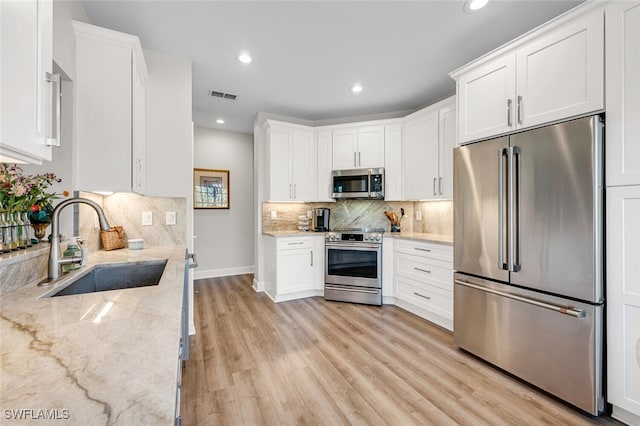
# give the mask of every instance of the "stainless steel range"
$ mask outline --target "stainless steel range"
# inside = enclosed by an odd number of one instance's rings
[[[326,300],[349,302],[376,305],[382,305],[382,237],[385,229],[371,228],[335,230],[326,234],[325,248],[326,252],[325,283],[325,290],[324,295]]]

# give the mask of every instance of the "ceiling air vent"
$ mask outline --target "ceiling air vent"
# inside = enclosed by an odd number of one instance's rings
[[[210,96],[215,97],[232,100],[236,100],[237,99],[237,95],[211,90],[210,89],[209,94]]]

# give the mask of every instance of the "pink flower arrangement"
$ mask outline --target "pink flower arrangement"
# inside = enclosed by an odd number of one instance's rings
[[[0,211],[14,212],[25,211],[35,206],[45,206],[50,205],[53,200],[59,198],[55,192],[47,192],[46,189],[50,187],[54,182],[62,182],[52,173],[46,173],[38,175],[29,175],[25,176],[22,169],[16,164],[11,165],[0,162]],[[63,196],[69,196],[68,192],[64,191]]]

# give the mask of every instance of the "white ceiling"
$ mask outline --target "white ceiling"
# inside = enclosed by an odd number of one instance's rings
[[[363,2],[319,1],[257,2],[235,1],[102,1],[90,0],[83,4],[93,24],[140,36],[143,48],[189,58],[193,61],[193,114],[196,125],[252,133],[254,116],[260,111],[313,120],[384,113],[393,111],[414,110],[454,93],[456,85],[448,76],[449,72],[580,3],[580,1],[493,0],[481,11],[471,14],[463,11],[463,1],[383,1]],[[210,89],[239,95],[236,101],[213,98],[207,94]],[[239,62],[236,57],[244,49],[251,54],[253,61],[249,66]],[[348,88],[359,81],[365,89],[360,95],[353,95]],[[215,124],[217,117],[226,120],[224,125]]]

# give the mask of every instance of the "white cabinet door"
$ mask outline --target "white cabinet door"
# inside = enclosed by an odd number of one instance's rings
[[[440,198],[448,199],[453,198],[453,149],[457,146],[456,127],[456,110],[455,99],[452,97],[450,105],[443,107],[439,109],[439,171],[438,194]]]
[[[140,194],[144,194],[146,189],[146,97],[145,78],[138,69],[138,65],[134,56],[134,63],[132,79],[132,103],[133,107],[132,111],[133,115],[132,147],[132,157],[133,155],[132,167],[133,191]]]
[[[300,201],[314,201],[316,198],[315,177],[316,163],[316,152],[313,134],[312,130],[303,130],[293,129],[292,152],[292,160],[291,167],[292,171],[293,199]]]
[[[414,200],[432,198],[437,195],[438,171],[438,157],[439,119],[437,110],[431,110],[415,116],[406,121],[404,127],[403,159],[404,167],[404,198],[408,200]]]
[[[385,201],[403,201],[402,170],[402,152],[403,148],[402,133],[402,124],[385,125],[385,134],[384,138],[385,152]]]
[[[75,189],[83,191],[143,192],[145,186],[146,104],[145,83],[147,71],[138,37],[79,22],[73,21],[76,40],[76,78],[75,83],[76,105],[76,147],[75,166],[76,170]]]
[[[613,2],[606,7],[606,92],[606,182],[607,186],[640,184],[640,17],[640,2]]]
[[[597,11],[576,19],[536,39],[517,50],[516,69],[517,96],[516,103],[516,120],[518,128],[525,128],[603,109],[604,103],[604,17],[601,9]]]
[[[280,296],[290,293],[314,290],[315,285],[314,281],[313,256],[313,249],[301,249],[299,250],[279,250],[277,256],[277,294]]]
[[[357,145],[357,168],[377,168],[385,166],[385,130],[384,126],[368,126],[364,127],[358,128]]]
[[[51,127],[53,123],[51,90],[53,85],[47,79],[47,74],[52,72],[53,7],[51,0],[0,1],[0,38],[2,42],[0,53],[1,68],[0,73],[0,162],[26,162],[40,165],[43,160],[51,160],[51,147],[47,145],[47,137],[51,136]]]
[[[334,170],[354,169],[357,168],[357,141],[358,133],[356,128],[350,128],[346,129],[341,129],[333,131],[332,151],[333,149],[333,166]]]
[[[640,261],[640,203],[640,186],[606,188],[607,202],[606,210],[607,218],[607,353],[608,401],[614,405],[614,417],[617,406],[640,417]]]
[[[331,174],[332,168],[332,131],[328,130],[318,132],[317,139],[317,201],[322,202],[329,202],[336,201],[331,198],[332,194]]]
[[[513,112],[515,105],[515,54],[506,54],[482,65],[461,76],[457,82],[458,110],[458,137],[460,143],[468,142],[508,132],[514,129]]]
[[[291,170],[291,149],[293,134],[291,129],[283,126],[273,125],[267,130],[269,163],[268,164],[269,192],[267,196],[267,200],[272,201],[287,201],[291,200],[293,193]]]

